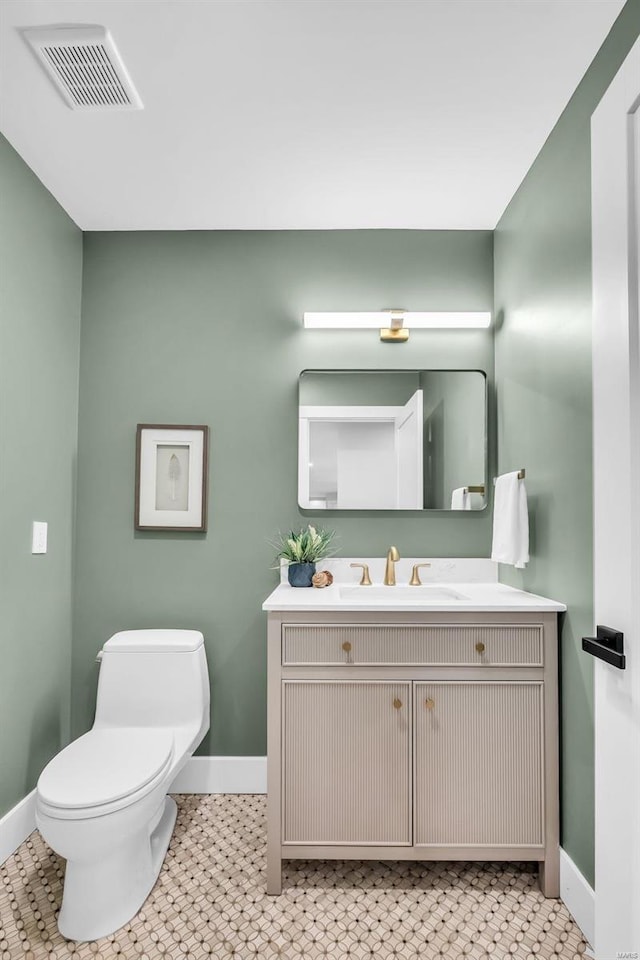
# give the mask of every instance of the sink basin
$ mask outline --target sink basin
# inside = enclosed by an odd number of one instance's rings
[[[457,600],[468,600],[466,596],[447,587],[435,585],[426,585],[416,586],[398,585],[393,587],[387,586],[339,586],[340,599],[365,602],[373,600],[386,600],[392,602],[412,604],[427,602],[447,602]]]

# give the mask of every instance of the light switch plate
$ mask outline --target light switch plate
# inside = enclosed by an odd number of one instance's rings
[[[32,554],[47,554],[47,543],[48,523],[46,522],[34,521],[32,528]]]

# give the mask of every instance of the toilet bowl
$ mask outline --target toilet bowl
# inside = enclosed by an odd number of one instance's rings
[[[64,937],[74,940],[93,940],[114,932],[136,914],[155,883],[170,841],[177,813],[175,802],[167,795],[170,784],[201,741],[209,726],[209,680],[202,634],[196,631],[166,630],[143,630],[118,633],[106,643],[102,652],[94,728],[60,752],[44,769],[37,784],[36,823],[45,841],[67,861],[58,928]]]

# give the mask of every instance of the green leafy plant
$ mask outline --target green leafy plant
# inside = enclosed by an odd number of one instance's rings
[[[317,529],[310,524],[306,528],[302,528],[297,534],[293,530],[286,534],[279,533],[277,539],[271,543],[277,549],[275,567],[279,567],[283,560],[285,564],[302,563],[314,563],[333,554],[330,547],[336,531]]]

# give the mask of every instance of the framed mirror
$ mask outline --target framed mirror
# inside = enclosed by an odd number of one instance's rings
[[[299,416],[298,501],[301,508],[317,510],[483,510],[487,503],[487,397],[486,374],[477,370],[306,370],[299,377]]]

